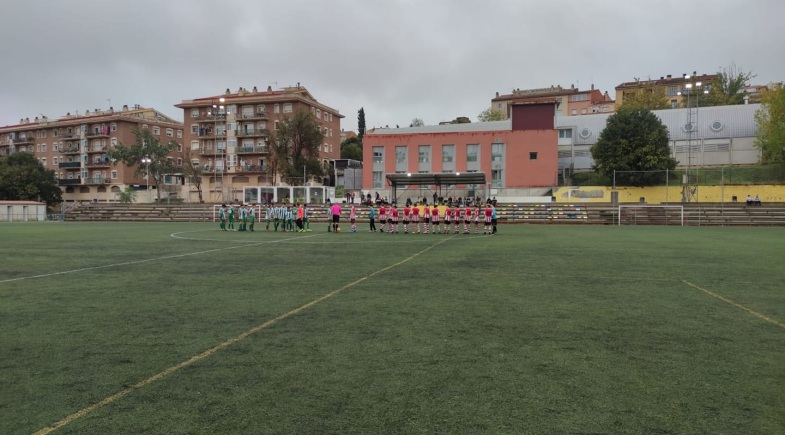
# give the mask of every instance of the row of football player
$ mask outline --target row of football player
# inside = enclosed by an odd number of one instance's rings
[[[420,234],[420,212],[422,211],[422,233],[447,234],[451,232],[451,225],[456,234],[460,233],[460,225],[464,224],[463,234],[470,234],[473,221],[475,233],[479,234],[480,221],[483,221],[483,234],[497,234],[497,217],[496,208],[491,202],[483,207],[479,206],[462,208],[458,207],[445,207],[443,215],[438,207],[430,207],[425,203],[422,210],[416,203],[413,207],[406,205],[401,212],[394,206],[388,207],[381,204],[379,211],[380,232],[384,232],[387,225],[387,233],[399,233],[399,219],[402,218],[404,234],[409,233],[411,224],[411,233]],[[357,210],[353,205],[350,210],[350,221],[352,225],[351,232],[356,232]],[[375,222],[376,210],[371,206],[369,213],[370,232],[376,232]]]

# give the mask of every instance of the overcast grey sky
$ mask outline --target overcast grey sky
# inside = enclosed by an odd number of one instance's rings
[[[219,94],[226,89],[280,87],[302,83],[321,102],[343,113],[342,128],[357,129],[357,109],[365,107],[367,126],[407,125],[417,116],[429,125],[467,115],[475,122],[478,113],[488,107],[496,92],[560,85],[587,89],[592,84],[613,96],[615,86],[628,80],[692,72],[712,73],[733,63],[756,74],[755,84],[785,80],[785,0],[508,0],[334,0],[328,1],[308,0],[1,0],[0,5],[0,126],[19,123],[19,118],[46,115],[50,118],[97,108],[141,104],[182,120],[182,111],[172,107],[183,100]]]

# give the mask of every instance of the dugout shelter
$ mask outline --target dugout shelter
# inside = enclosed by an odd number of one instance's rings
[[[474,195],[466,195],[473,196],[481,193],[481,197],[486,198],[488,196],[485,173],[481,172],[477,172],[459,173],[455,173],[390,173],[385,176],[391,188],[391,199],[397,203],[401,195],[405,194],[409,190],[410,186],[416,186],[420,188],[427,186],[440,197],[447,197],[458,185],[473,186]]]

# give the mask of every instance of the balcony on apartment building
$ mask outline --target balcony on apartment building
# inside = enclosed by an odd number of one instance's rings
[[[67,154],[65,155],[72,154],[81,154],[80,147],[75,145],[73,146],[66,146],[61,148],[60,151],[61,154]]]
[[[193,121],[202,122],[215,122],[227,119],[226,118],[226,113],[219,113],[215,115],[209,112],[205,113],[200,113],[199,116],[189,118]]]
[[[241,146],[235,148],[235,154],[265,154],[269,152],[268,146]]]
[[[33,144],[34,142],[34,138],[32,134],[29,134],[25,136],[12,139],[14,145]]]
[[[72,178],[70,179],[59,179],[58,181],[58,185],[64,186],[81,185],[81,178]]]
[[[267,167],[259,165],[238,165],[236,169],[235,173],[267,173]]]
[[[263,129],[240,129],[235,131],[235,134],[239,137],[260,137],[264,136],[264,137],[268,136],[267,130]]]
[[[239,118],[245,120],[266,120],[267,118],[265,112],[248,113],[246,112],[247,113],[242,113]]]
[[[111,182],[112,181],[108,178],[100,177],[94,177],[90,178],[85,178],[83,184],[88,185],[99,185],[110,184]]]
[[[201,166],[202,172],[203,174],[216,173],[223,173],[227,172],[225,167],[220,166],[218,167],[206,164]]]
[[[99,129],[101,128],[97,129],[94,129],[86,133],[87,138],[109,137],[110,136],[108,128]]]
[[[101,159],[97,159],[86,163],[86,167],[91,168],[105,167],[109,167],[111,164],[109,159],[108,158],[105,158]]]
[[[77,161],[74,161],[70,162],[61,162],[58,164],[58,168],[80,168],[81,166],[81,162]]]
[[[173,166],[171,167],[163,168],[160,172],[164,175],[182,175],[183,173],[183,166]]]
[[[226,129],[221,129],[215,130],[212,128],[199,128],[199,129],[196,135],[198,137],[203,138],[226,137]]]
[[[216,149],[214,148],[207,148],[201,147],[198,152],[202,155],[210,156],[215,155],[221,155],[226,154],[226,149],[225,147]]]
[[[107,150],[107,146],[105,145],[92,145],[87,148],[87,153],[105,152]]]

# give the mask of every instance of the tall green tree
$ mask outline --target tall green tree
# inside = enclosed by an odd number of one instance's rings
[[[499,109],[493,108],[489,108],[479,113],[478,117],[478,121],[481,122],[498,121],[507,119],[507,114]]]
[[[341,153],[340,155],[342,159],[351,159],[355,160],[362,161],[363,154],[362,145],[362,140],[358,137],[352,137],[345,140],[341,143]]]
[[[309,111],[297,110],[293,115],[278,123],[277,129],[273,133],[271,141],[272,160],[271,164],[275,164],[277,173],[290,184],[299,184],[304,183],[303,176],[305,168],[306,178],[315,177],[323,177],[324,171],[319,155],[320,148],[324,140],[324,134],[314,115]]]
[[[659,110],[671,108],[671,106],[666,94],[665,88],[652,85],[646,85],[641,88],[630,91],[624,91],[621,108],[626,109]]]
[[[188,183],[196,188],[198,194],[199,202],[203,204],[202,177],[202,169],[200,165],[192,165],[192,151],[190,147],[186,146],[184,149],[183,158],[184,164],[182,170],[183,175]]]
[[[131,145],[121,143],[107,151],[107,155],[112,161],[114,165],[123,164],[129,167],[134,167],[136,175],[148,176],[148,184],[151,177],[156,188],[156,195],[159,203],[161,199],[161,188],[165,175],[181,170],[174,165],[174,160],[166,158],[178,147],[177,141],[172,140],[163,144],[147,129],[137,129],[133,131],[135,138],[135,143]],[[145,163],[143,159],[149,159],[149,163]]]
[[[366,129],[366,124],[364,108],[362,106],[358,111],[358,136],[361,140],[362,139],[365,133]]]
[[[664,180],[666,176],[665,169],[676,169],[676,160],[670,156],[668,129],[650,110],[622,108],[608,118],[606,126],[600,134],[598,141],[591,149],[595,170],[609,178],[613,177],[616,170],[615,178],[617,183],[623,185],[642,186],[655,184]]]
[[[731,105],[744,104],[744,88],[755,75],[750,72],[745,72],[733,64],[727,68],[723,68],[717,73],[717,77],[709,83],[709,91],[705,98],[701,98],[700,103],[701,106],[710,106]]]
[[[62,194],[54,170],[46,169],[32,153],[18,152],[0,158],[0,200],[35,201],[45,202],[50,208],[62,202]]]
[[[773,85],[762,93],[761,107],[756,113],[755,117],[758,128],[756,142],[756,146],[760,148],[762,152],[762,161],[768,163],[785,163],[785,86],[782,82]]]

